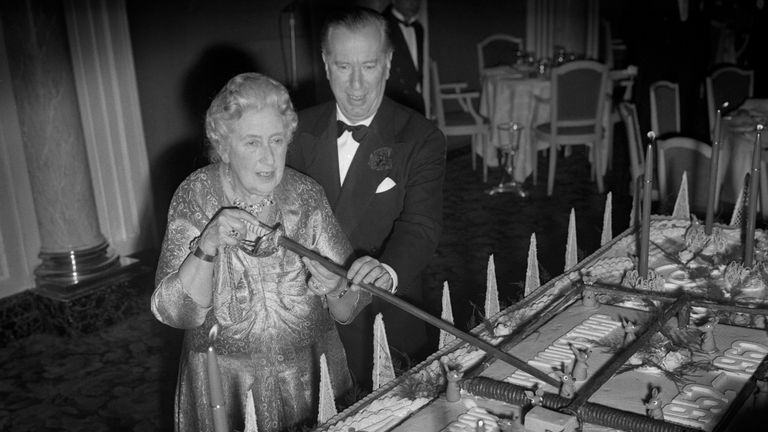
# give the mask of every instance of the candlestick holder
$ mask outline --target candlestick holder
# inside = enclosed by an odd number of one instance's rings
[[[486,191],[490,195],[494,195],[502,193],[511,193],[525,199],[529,193],[524,189],[523,185],[515,180],[514,176],[515,172],[515,156],[519,147],[520,135],[523,128],[518,122],[510,122],[498,125],[499,131],[509,135],[509,142],[499,147],[504,161],[500,181],[498,185]],[[505,181],[505,176],[509,176],[509,181]]]

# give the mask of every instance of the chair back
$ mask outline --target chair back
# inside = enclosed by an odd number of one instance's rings
[[[553,126],[553,135],[560,127],[581,126],[593,126],[595,134],[599,135],[602,127],[602,120],[607,86],[607,67],[601,63],[589,60],[581,60],[567,63],[551,70],[551,122]]]
[[[676,134],[680,133],[680,113],[679,90],[678,84],[668,81],[657,81],[650,85],[651,119],[651,129],[655,132],[658,137],[667,137],[671,134]]]
[[[628,150],[630,162],[630,168],[633,188],[636,180],[644,174],[644,162],[645,154],[643,150],[642,141],[639,125],[636,106],[630,102],[621,102],[619,105],[619,112],[626,129],[628,146]]]
[[[524,47],[522,38],[506,34],[494,34],[485,38],[477,44],[478,71],[481,75],[485,68],[503,65],[513,65],[516,59],[515,54]]]
[[[657,150],[659,191],[660,199],[663,205],[675,201],[680,188],[683,172],[687,173],[689,203],[691,210],[700,213],[705,212],[708,198],[710,162],[712,154],[710,145],[689,137],[674,137],[657,141]],[[719,185],[723,183],[718,181],[715,203],[719,200]]]
[[[754,71],[742,69],[733,65],[725,65],[714,70],[706,79],[706,86],[708,109],[708,115],[710,130],[714,129],[716,112],[717,108],[722,106],[724,102],[729,102],[729,109],[734,109],[741,105],[745,100],[753,96],[754,82]]]
[[[435,60],[430,60],[431,84],[431,92],[433,104],[433,111],[434,117],[437,122],[438,126],[441,130],[444,130],[446,125],[445,115],[445,111],[440,85],[439,73],[437,64]]]

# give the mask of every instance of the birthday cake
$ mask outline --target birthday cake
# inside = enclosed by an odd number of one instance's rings
[[[715,225],[709,235],[695,218],[653,217],[650,223],[648,271],[644,278],[639,275],[637,231],[631,228],[604,245],[601,249],[543,286],[529,286],[538,276],[526,281],[526,299],[490,317],[471,333],[554,378],[547,383],[461,340],[441,339],[441,349],[428,359],[318,427],[321,431],[449,431],[472,430],[472,424],[483,423],[485,430],[573,430],[578,423],[586,430],[719,430],[730,424],[744,426],[759,410],[768,408],[766,381],[768,342],[766,334],[768,260],[768,235],[759,229],[755,233],[753,266],[743,266],[743,227]],[[533,259],[529,258],[529,269],[538,265],[533,247]],[[452,372],[461,379],[449,380]]]

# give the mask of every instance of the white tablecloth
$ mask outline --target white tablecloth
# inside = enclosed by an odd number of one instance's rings
[[[510,67],[503,66],[486,70],[483,75],[480,108],[480,114],[489,119],[491,130],[491,144],[496,147],[508,143],[509,134],[498,130],[498,124],[517,122],[525,128],[521,131],[520,144],[515,160],[515,180],[522,183],[533,171],[534,143],[532,139],[532,129],[537,124],[547,122],[550,117],[550,107],[548,103],[536,103],[536,97],[549,99],[551,90],[551,80],[538,77],[529,77],[529,73],[521,73]],[[607,160],[612,139],[612,133],[606,133],[601,147],[599,151],[603,159],[603,175],[607,164]],[[606,90],[607,99],[603,119],[605,130],[609,131],[612,126],[610,113],[611,83]],[[611,74],[612,81],[625,78],[622,70]],[[496,160],[494,156],[488,161],[488,166],[496,166]]]
[[[528,78],[510,68],[492,70],[484,75],[481,96],[480,114],[489,119],[491,130],[491,143],[497,147],[509,143],[509,134],[505,132],[500,132],[497,125],[510,122],[517,122],[525,128],[521,131],[520,144],[515,160],[515,179],[520,182],[524,181],[533,171],[533,156],[531,144],[531,131],[534,119],[538,122],[546,121],[549,117],[549,104],[538,104],[538,113],[534,115],[536,96],[548,98],[550,94],[550,81],[539,78]],[[496,166],[495,160],[490,160],[488,166]]]

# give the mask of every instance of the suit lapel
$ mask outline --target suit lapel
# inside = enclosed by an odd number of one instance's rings
[[[336,217],[348,236],[361,221],[362,215],[375,195],[377,187],[389,174],[391,168],[385,169],[376,169],[371,166],[371,154],[376,151],[385,151],[386,146],[393,150],[394,136],[392,130],[392,122],[393,112],[389,101],[385,98],[371,124],[369,132],[364,141],[358,148],[351,164],[340,193],[335,210]],[[391,161],[393,155],[389,155]]]
[[[311,151],[307,158],[309,167],[308,174],[323,186],[328,201],[334,209],[341,190],[339,175],[337,139],[336,134],[336,123],[335,104],[330,104],[331,109],[324,113],[317,125],[315,132],[315,141]]]
[[[423,59],[424,54],[423,43],[420,42],[424,40],[424,29],[420,22],[417,21],[414,25],[416,35],[417,43],[417,58],[418,64],[416,67],[417,72],[421,78],[422,73],[421,69],[423,64],[424,58]]]

